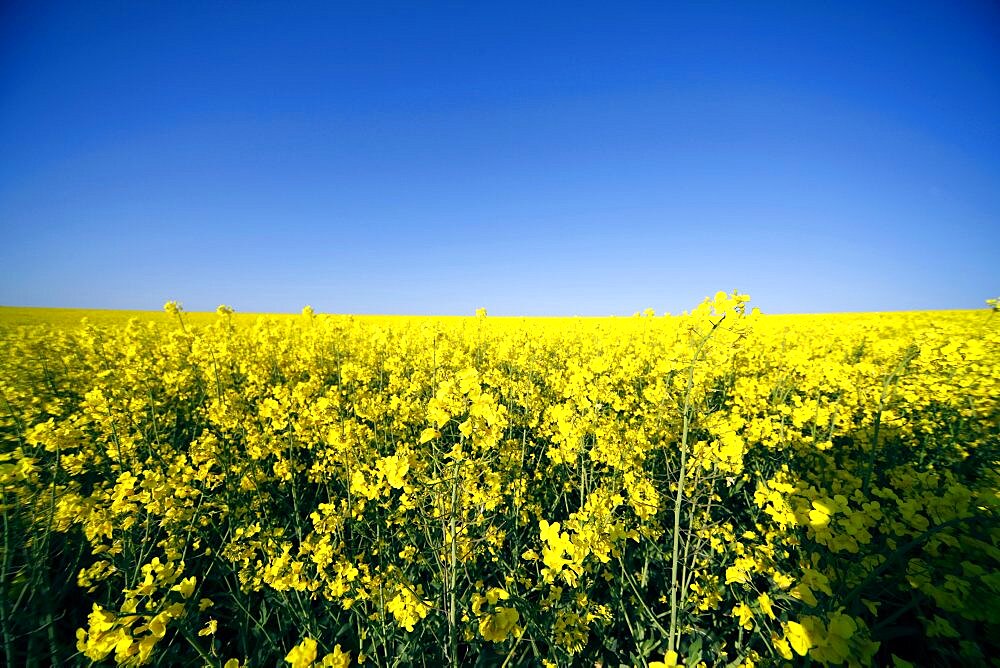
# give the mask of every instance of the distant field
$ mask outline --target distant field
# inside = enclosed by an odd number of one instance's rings
[[[70,327],[79,325],[83,318],[96,325],[108,325],[123,324],[132,318],[161,323],[170,322],[171,318],[162,310],[154,311],[102,310],[50,308],[16,307],[0,306],[0,323],[11,326],[24,325],[39,325],[43,324]],[[214,312],[195,312],[184,314],[192,324],[206,324],[212,322],[219,316]],[[240,321],[256,319],[257,314],[233,314]],[[270,317],[287,317],[289,316],[274,315]]]
[[[681,316],[612,318],[459,318],[96,311],[0,307],[0,485],[4,523],[0,560],[1,663],[239,666],[453,665],[635,666],[886,665],[1000,665],[1000,317],[984,311],[776,316],[752,314],[743,296],[720,294]]]
[[[78,326],[84,318],[96,325],[111,325],[127,323],[131,318],[146,322],[167,323],[176,321],[162,310],[136,311],[122,310],[61,308],[19,307],[0,306],[0,324],[8,326],[33,325],[54,325],[62,327]],[[936,319],[944,321],[965,320],[985,320],[989,317],[987,312],[970,310],[948,310],[944,311],[910,311],[879,313],[790,314],[762,316],[765,320],[777,323],[790,323],[819,317],[828,321],[904,319]],[[550,317],[528,316],[491,316],[492,321],[536,322],[543,323],[556,321],[579,322],[618,321],[628,319],[624,316],[560,316]],[[387,322],[406,320],[447,321],[473,317],[469,316],[345,315],[319,315],[326,317],[335,317]],[[262,317],[277,319],[295,318],[301,314],[246,313],[234,312],[232,316],[235,322],[249,324]],[[215,311],[184,312],[184,318],[192,325],[205,325],[217,321],[219,317]]]

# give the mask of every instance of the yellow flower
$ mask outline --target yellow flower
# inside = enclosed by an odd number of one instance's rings
[[[286,656],[285,661],[291,664],[291,668],[309,668],[315,661],[317,654],[317,644],[316,640],[307,637],[298,645],[292,648]]]
[[[773,609],[773,601],[766,592],[760,595],[759,595],[757,599],[762,611],[771,619],[776,619]]]
[[[322,658],[320,665],[323,668],[349,668],[351,661],[350,652],[344,652],[339,644],[336,644],[333,652],[329,653]],[[360,663],[361,657],[358,658]]]
[[[147,662],[151,655],[154,646],[159,639],[153,635],[146,635],[139,643],[138,660],[140,664]]]
[[[497,607],[493,614],[485,615],[481,620],[479,626],[479,630],[484,639],[494,642],[500,642],[506,639],[519,620],[519,614],[514,608]]]
[[[385,476],[387,482],[393,489],[399,489],[403,487],[405,483],[404,478],[409,469],[409,463],[405,456],[394,455],[394,456],[383,458],[378,463],[378,468],[381,474]]]
[[[408,632],[412,632],[416,623],[427,616],[430,609],[429,601],[424,601],[419,598],[407,587],[401,587],[395,597],[388,602],[387,609],[392,613],[398,624]]]
[[[648,663],[649,668],[675,668],[683,666],[683,662],[679,662],[679,657],[677,651],[670,650],[665,653],[663,661],[653,661]]]
[[[826,527],[829,523],[831,515],[822,508],[813,508],[809,513],[810,524],[815,528],[819,528]]]
[[[184,579],[177,585],[175,585],[172,589],[179,592],[185,599],[190,598],[194,591],[196,584],[197,578],[193,576]]]
[[[852,617],[843,613],[834,613],[830,617],[825,636],[821,644],[823,656],[833,662],[842,663],[850,656],[851,650],[848,642],[857,630],[857,625]]]
[[[751,608],[744,603],[740,603],[733,609],[733,614],[738,617],[740,626],[747,630],[752,630],[753,626],[753,612]]]
[[[791,660],[793,656],[791,648],[787,640],[779,637],[776,634],[772,633],[771,639],[773,647],[781,656],[787,660]]]
[[[785,636],[791,646],[800,656],[804,656],[813,645],[809,635],[805,628],[802,624],[790,621],[784,624]]]
[[[557,522],[550,524],[545,520],[543,519],[539,521],[540,537],[543,541],[550,543],[559,539],[560,522]]]

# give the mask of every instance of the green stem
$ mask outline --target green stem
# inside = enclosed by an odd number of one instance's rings
[[[691,411],[692,407],[691,402],[693,392],[695,367],[707,342],[724,319],[724,315],[700,341],[691,362],[684,402],[681,447],[681,459],[678,473],[677,486],[674,509],[671,571],[670,616],[670,627],[668,635],[668,651],[676,651],[678,638],[677,626],[678,608],[678,562],[680,554],[680,528],[684,489],[686,478],[686,466],[689,446],[688,442],[689,436]]]

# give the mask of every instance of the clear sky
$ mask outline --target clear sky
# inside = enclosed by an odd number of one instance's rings
[[[0,17],[0,304],[155,309],[171,298],[196,311],[226,303],[241,311],[296,311],[309,302],[319,312],[469,314],[482,305],[494,314],[628,314],[641,309],[680,312],[720,289],[746,291],[764,312],[978,308],[1000,291],[1000,5],[990,1],[689,3],[49,2],[3,0]]]

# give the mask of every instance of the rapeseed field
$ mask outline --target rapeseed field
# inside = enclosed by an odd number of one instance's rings
[[[5,665],[312,666],[545,666],[1000,665],[1000,314],[983,311],[782,316],[760,315],[739,293],[720,293],[683,315],[616,318],[377,317],[324,315],[250,316],[221,306],[216,314],[188,314],[172,301],[161,314],[0,309],[0,477],[3,535],[0,551],[0,654]]]

